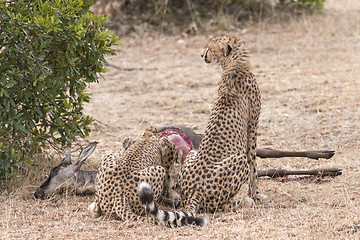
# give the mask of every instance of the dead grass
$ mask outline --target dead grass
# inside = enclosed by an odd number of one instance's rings
[[[357,0],[348,0],[341,4],[334,0],[327,0],[326,10],[318,16],[306,16],[280,24],[261,23],[245,27],[245,31],[232,32],[245,38],[251,51],[251,59],[262,93],[262,112],[260,123],[258,146],[294,150],[327,149],[336,150],[336,155],[330,160],[314,160],[289,158],[278,160],[258,160],[260,168],[275,167],[294,169],[329,167],[343,167],[343,175],[333,179],[329,178],[319,182],[288,182],[284,183],[267,180],[260,180],[261,190],[270,197],[271,202],[253,209],[245,208],[235,213],[225,213],[215,216],[205,214],[211,223],[205,228],[188,227],[173,229],[148,224],[141,226],[125,224],[111,219],[91,219],[86,211],[94,196],[82,197],[66,194],[47,201],[36,201],[31,199],[31,194],[43,180],[53,162],[44,163],[37,171],[28,166],[26,176],[11,183],[1,186],[0,201],[0,239],[197,239],[360,239],[360,185],[359,180],[360,166],[360,94],[360,25],[359,4]],[[141,71],[120,71],[112,68],[105,74],[106,80],[90,87],[89,91],[93,93],[92,102],[86,106],[86,112],[94,116],[97,121],[88,140],[101,141],[85,169],[95,169],[98,165],[102,155],[108,152],[118,152],[121,141],[125,136],[135,136],[141,134],[146,126],[170,123],[187,125],[201,132],[205,127],[210,108],[216,92],[216,86],[221,71],[213,66],[207,66],[200,60],[200,53],[210,36],[184,37],[149,36],[145,34],[137,38],[125,39],[110,62],[122,67],[143,67]]]

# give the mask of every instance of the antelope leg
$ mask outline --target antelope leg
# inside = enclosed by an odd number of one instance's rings
[[[295,175],[311,175],[323,177],[324,176],[331,176],[333,177],[338,176],[342,174],[342,169],[340,168],[327,168],[329,169],[325,169],[305,170],[301,170],[295,171],[297,170],[291,171],[293,170],[276,169],[260,170],[257,171],[258,177],[262,177],[267,176],[271,178],[284,177],[284,176]]]
[[[330,159],[335,153],[335,151],[330,151],[326,150],[322,151],[282,151],[269,148],[257,148],[256,151],[256,155],[261,158],[271,158],[292,157],[307,157],[313,159],[317,159],[321,158]]]

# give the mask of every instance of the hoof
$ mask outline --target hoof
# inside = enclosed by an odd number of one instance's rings
[[[256,203],[261,203],[261,204],[270,202],[269,198],[265,195],[263,194],[258,193],[253,197],[255,198],[253,198]]]
[[[335,152],[336,151],[328,151],[328,155],[326,159],[329,159],[334,156]]]
[[[330,150],[325,150],[321,151],[313,151],[305,152],[305,156],[312,159],[318,160],[320,158],[329,159],[334,156],[335,152],[336,151]]]
[[[241,200],[240,205],[242,207],[254,207],[256,205],[254,200],[253,199],[249,197],[245,197],[245,198]]]

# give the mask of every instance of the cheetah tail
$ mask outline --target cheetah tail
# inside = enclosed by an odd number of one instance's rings
[[[151,216],[155,218],[159,223],[165,226],[175,227],[179,227],[187,225],[193,225],[204,226],[208,224],[206,218],[196,217],[183,211],[173,212],[163,210],[159,209],[154,201],[153,190],[152,192],[151,185],[144,181],[139,184],[139,194],[140,200],[146,211],[150,212]]]

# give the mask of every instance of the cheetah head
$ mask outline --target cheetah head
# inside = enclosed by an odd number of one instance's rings
[[[236,59],[237,55],[239,58],[246,57],[246,51],[244,48],[245,40],[232,36],[225,35],[223,36],[219,36],[211,38],[201,57],[203,58],[206,63],[218,63],[221,67],[225,66],[227,62],[231,61],[232,59]]]
[[[177,149],[175,145],[169,140],[165,137],[162,137],[159,142],[160,146],[161,158],[162,164],[169,167],[175,163],[181,163],[182,156],[183,154],[181,149]]]

